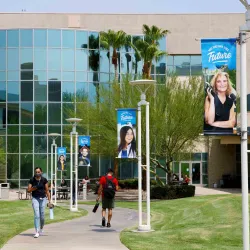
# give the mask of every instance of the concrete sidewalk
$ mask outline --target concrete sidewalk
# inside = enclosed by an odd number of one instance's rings
[[[137,212],[129,209],[115,208],[113,212],[113,217],[111,223],[111,228],[105,228],[101,227],[101,207],[99,207],[96,214],[92,213],[93,206],[78,205],[80,207],[85,209],[89,212],[87,216],[69,221],[47,225],[44,226],[45,233],[37,239],[33,238],[34,233],[34,229],[30,229],[16,236],[6,243],[2,250],[32,250],[36,249],[38,250],[43,249],[50,250],[78,250],[82,249],[93,250],[118,250],[127,249],[120,241],[120,237],[119,235],[122,230],[128,227],[136,226],[137,218]],[[56,216],[56,210],[55,212],[55,218]]]

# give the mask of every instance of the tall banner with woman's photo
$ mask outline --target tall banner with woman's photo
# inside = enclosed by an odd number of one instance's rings
[[[78,139],[79,148],[78,165],[81,166],[90,166],[90,136],[79,136]]]
[[[136,109],[117,109],[117,124],[118,138],[117,136],[118,144],[118,158],[136,158]]]
[[[202,63],[202,67],[204,79],[205,100],[204,103],[204,135],[232,135],[236,130],[237,121],[236,112],[236,95],[237,97],[236,88],[236,38],[231,38],[227,39],[201,39]]]
[[[57,169],[59,171],[65,171],[66,169],[66,147],[58,147],[57,150],[57,158],[58,156]]]

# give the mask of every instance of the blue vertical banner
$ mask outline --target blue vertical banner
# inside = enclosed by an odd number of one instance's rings
[[[201,39],[202,63],[202,68],[204,79],[205,100],[204,105],[204,135],[231,135],[236,133],[237,120],[236,107],[236,99],[237,95],[236,90],[236,38],[229,38],[225,39]]]
[[[79,150],[78,163],[79,166],[90,166],[90,136],[79,136],[78,139]]]
[[[57,164],[57,170],[60,171],[65,171],[66,169],[66,147],[58,147],[57,150],[57,155],[58,159]]]
[[[136,110],[138,109],[117,109],[117,129],[118,135],[117,133],[118,147],[118,158],[136,158]]]

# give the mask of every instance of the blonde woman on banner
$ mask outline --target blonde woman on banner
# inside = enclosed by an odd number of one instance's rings
[[[213,131],[217,131],[232,132],[236,124],[236,92],[233,88],[228,73],[224,72],[217,72],[213,77],[211,81],[211,87],[206,88],[206,93],[207,95],[205,99],[205,117],[206,129]]]
[[[136,142],[134,132],[132,127],[130,126],[123,126],[120,130],[120,143],[118,147],[118,158],[136,158]]]

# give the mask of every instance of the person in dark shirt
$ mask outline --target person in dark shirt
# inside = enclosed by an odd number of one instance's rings
[[[212,89],[207,89],[207,96],[205,100],[205,130],[219,131],[232,132],[236,124],[236,114],[235,110],[236,106],[236,93],[232,86],[228,73],[224,72],[219,72],[212,77],[211,85]]]
[[[50,195],[48,186],[48,182],[46,178],[42,177],[42,169],[38,167],[36,168],[35,169],[35,176],[30,179],[28,187],[28,192],[32,192],[32,205],[34,212],[34,224],[36,232],[34,236],[34,238],[38,238],[39,236],[42,232],[44,225],[45,221],[44,216],[45,212],[46,200],[46,195],[49,202],[50,204]]]

